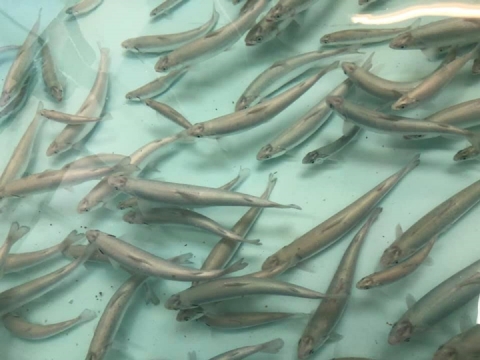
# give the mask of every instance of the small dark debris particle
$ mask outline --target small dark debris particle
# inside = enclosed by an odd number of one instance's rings
[[[73,299],[69,301],[69,304],[73,304],[74,299],[73,301]]]
[[[186,247],[188,245],[186,244],[183,246]]]
[[[99,292],[99,295],[102,296],[103,296],[103,292]]]
[[[49,225],[52,226],[52,224]]]

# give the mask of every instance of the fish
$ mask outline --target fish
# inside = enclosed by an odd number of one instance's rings
[[[52,272],[6,290],[0,293],[0,316],[2,316],[13,311],[47,293],[62,284],[63,281],[74,274],[80,269],[80,265],[82,265],[96,249],[94,245],[88,247],[84,254],[79,258],[73,261],[69,264]]]
[[[282,312],[240,312],[214,313],[205,312],[202,317],[197,320],[212,328],[227,329],[243,329],[263,325],[297,316],[299,314]]]
[[[87,123],[100,121],[103,118],[99,117],[92,117],[79,115],[71,114],[61,112],[54,110],[44,109],[40,111],[40,115],[48,119],[61,123],[75,125],[81,125]]]
[[[291,24],[293,20],[289,19],[283,21],[277,22],[272,22],[268,20],[264,17],[256,24],[249,30],[245,38],[245,42],[246,46],[253,46],[265,43],[271,41],[277,37]]]
[[[388,100],[398,100],[403,95],[411,91],[421,83],[425,79],[432,75],[430,74],[423,78],[418,80],[402,82],[388,80],[380,77],[372,73],[365,67],[361,67],[352,62],[343,62],[341,65],[342,70],[355,85],[368,93],[380,98]],[[445,58],[436,71],[456,58],[456,51],[452,51],[447,54]],[[374,53],[372,53],[367,60],[366,66],[371,66]]]
[[[397,264],[383,270],[378,271],[361,279],[356,285],[356,288],[366,290],[373,288],[390,284],[413,273],[424,261],[427,257],[436,241],[436,237],[434,237],[422,248],[405,260]]]
[[[273,92],[285,84],[312,68],[317,67],[322,64],[322,60],[334,56],[344,54],[353,54],[358,52],[358,47],[347,47],[335,49],[314,51],[302,54],[278,61],[273,64],[257,76],[244,91],[237,101],[235,107],[235,111],[243,110],[254,104],[263,97]]]
[[[454,161],[463,161],[470,160],[475,158],[480,154],[480,150],[473,146],[469,146],[457,152],[454,156]]]
[[[469,278],[476,273],[480,271],[480,260],[479,260],[462,269],[429,291],[420,299],[412,304],[413,301],[409,300],[409,308],[394,324],[388,336],[388,343],[391,345],[397,345],[419,335],[429,329],[444,318],[467,303],[480,293],[480,284],[474,284],[467,286],[459,286],[464,280]]]
[[[249,276],[240,276],[240,277],[218,278],[189,288],[171,296],[164,305],[168,310],[178,310],[191,308],[215,302],[253,295],[274,295],[318,299],[327,297],[328,295],[289,283],[267,278],[257,278]]]
[[[348,123],[352,123],[363,128],[379,133],[396,134],[400,134],[405,135],[423,133],[430,133],[440,135],[452,135],[465,137],[476,148],[480,149],[480,133],[474,132],[449,125],[423,121],[392,115],[381,113],[352,103],[340,97],[327,97],[327,103]]]
[[[439,235],[445,231],[476,205],[480,200],[480,180],[466,187],[438,205],[421,218],[407,230],[404,233],[400,226],[397,227],[397,237],[395,241],[386,248],[381,258],[380,263],[385,267],[394,265],[407,258],[429,242],[433,238]]]
[[[14,117],[25,105],[29,97],[35,86],[36,80],[36,72],[34,68],[33,68],[22,84],[20,89],[7,105],[2,109],[0,111],[0,122],[3,122]]]
[[[475,58],[480,53],[480,42],[472,51],[462,56],[458,57],[454,60],[442,66],[413,89],[407,93],[403,94],[391,107],[392,110],[401,110],[417,106],[422,102],[431,98],[436,94],[444,87],[448,85],[462,67],[469,61]]]
[[[229,114],[218,117],[204,122],[197,123],[190,128],[183,131],[185,136],[198,137],[216,137],[230,135],[261,125],[270,120],[293,103],[311,88],[321,78],[326,74],[338,67],[339,62],[336,61],[299,84],[272,98],[264,101],[252,107]]]
[[[167,104],[156,101],[153,99],[146,99],[145,104],[168,119],[187,130],[189,128],[194,125],[188,121],[184,116],[174,109]]]
[[[186,67],[180,69],[169,72],[167,75],[159,77],[152,81],[132,91],[128,92],[125,96],[126,99],[133,101],[138,101],[145,100],[149,98],[158,96],[164,93],[170,89],[170,87],[185,75],[190,68]]]
[[[415,49],[426,50],[435,47],[449,46],[453,44],[458,45],[480,41],[480,23],[479,19],[469,18],[448,18],[423,25],[411,30],[398,35],[389,42],[390,49]]]
[[[58,102],[62,102],[64,93],[63,87],[58,78],[57,74],[57,70],[51,53],[50,48],[47,42],[40,38],[39,39],[41,46],[41,51],[40,53],[42,61],[42,74],[45,86],[48,91],[49,95]]]
[[[102,4],[104,0],[81,0],[81,1],[65,10],[65,13],[77,17],[75,16],[86,14],[92,11]]]
[[[8,197],[21,197],[27,195],[49,191],[53,191],[60,187],[70,187],[91,180],[101,178],[111,173],[117,172],[123,169],[129,170],[130,160],[128,157],[125,161],[120,161],[117,165],[110,167],[105,167],[90,169],[91,168],[49,170],[39,173],[35,173],[12,181],[0,187],[0,199]]]
[[[233,241],[251,243],[249,244],[261,245],[260,240],[248,240],[227,229],[223,228],[220,224],[209,218],[201,214],[187,209],[177,208],[163,208],[154,208],[142,212],[138,210],[130,211],[123,216],[124,221],[131,224],[176,224],[187,225],[203,229],[220,236],[226,237]]]
[[[0,246],[0,279],[5,272],[6,261],[9,255],[11,248],[15,243],[26,235],[30,230],[30,228],[26,226],[20,226],[18,222],[13,222],[10,227],[9,232],[2,246]]]
[[[253,7],[233,21],[222,27],[208,34],[203,37],[188,43],[174,50],[169,54],[159,58],[154,67],[156,72],[167,72],[179,69],[179,68],[195,64],[209,59],[221,53],[235,44],[243,35],[247,31],[255,24],[256,19],[265,8],[269,0],[258,0]]]
[[[209,359],[212,360],[240,360],[250,356],[250,355],[261,352],[261,353],[274,354],[278,353],[282,349],[284,345],[284,341],[279,338],[257,345],[247,346],[228,351],[216,356]]]
[[[62,333],[82,324],[86,323],[96,318],[96,314],[93,310],[85,309],[80,315],[75,318],[61,322],[47,325],[32,323],[15,313],[8,313],[2,317],[2,322],[6,329],[13,335],[18,338],[30,340],[37,340],[49,338]]]
[[[88,117],[99,117],[103,111],[107,98],[109,78],[109,49],[105,48],[100,48],[100,52],[101,56],[95,81],[87,97],[76,114],[77,115]],[[80,125],[67,125],[61,133],[55,138],[46,151],[46,155],[50,156],[64,152],[68,150],[84,139],[93,129],[97,123],[92,121],[91,123]]]
[[[37,112],[43,108],[43,103],[40,101],[38,105],[37,110],[33,119],[15,148],[0,178],[0,187],[4,186],[11,181],[18,177],[22,177],[27,169],[32,153],[33,147],[38,129],[40,124],[40,114]]]
[[[102,253],[108,256],[114,261],[119,263],[129,269],[143,275],[162,278],[177,281],[187,281],[211,279],[243,269],[248,265],[241,259],[225,269],[206,271],[190,268],[175,264],[135,247],[116,237],[97,230],[87,230],[86,235],[88,241],[98,247]]]
[[[194,205],[211,206],[242,206],[269,207],[301,209],[298,205],[293,204],[283,205],[268,200],[245,194],[207,187],[150,180],[131,178],[121,175],[109,176],[108,183],[117,190],[146,200],[175,205],[188,206]]]
[[[314,106],[303,116],[294,122],[291,126],[287,128],[269,143],[260,149],[256,156],[257,160],[262,161],[278,157],[306,141],[310,137],[327,121],[332,113],[332,109],[329,107],[324,98]],[[327,95],[329,96],[346,96],[353,84],[348,78],[340,84]]]
[[[9,253],[6,259],[3,270],[7,274],[22,271],[38,265],[53,259],[61,254],[66,254],[70,247],[75,243],[83,239],[85,235],[74,230],[61,242],[52,246],[41,250],[21,253]]]
[[[273,271],[279,268],[282,272],[315,255],[337,241],[354,227],[367,216],[386,195],[409,173],[419,165],[419,156],[417,153],[403,168],[380,183],[371,190],[337,213],[267,258],[262,265],[262,270],[267,271]]]
[[[332,298],[323,300],[312,315],[298,343],[297,354],[298,359],[306,359],[312,355],[329,339],[333,338],[333,331],[343,315],[350,297],[354,277],[360,251],[371,227],[382,211],[382,208],[376,207],[372,212],[366,222],[356,234],[344,254],[330,283],[327,293],[329,295],[339,295],[339,298]]]
[[[85,360],[102,360],[106,355],[113,342],[121,323],[135,293],[140,286],[144,283],[149,277],[135,274],[129,277],[116,291],[111,297],[96,326]]]
[[[401,28],[365,28],[361,29],[357,28],[353,29],[339,31],[327,34],[321,37],[320,43],[324,45],[331,45],[336,46],[343,45],[362,44],[362,45],[382,42],[390,40],[399,34],[406,32],[419,26],[420,19],[417,19],[409,26]]]
[[[213,13],[209,21],[197,28],[183,32],[171,34],[153,35],[142,36],[125,40],[121,44],[122,47],[127,50],[142,53],[161,53],[174,50],[211,32],[217,23],[219,18],[219,13],[213,8]]]
[[[306,10],[319,0],[279,0],[277,4],[271,8],[265,17],[270,21],[276,22],[284,20],[288,18],[294,18],[298,14]]]
[[[307,164],[322,163],[326,160],[331,159],[335,154],[339,152],[352,142],[361,130],[361,128],[357,126],[351,126],[341,137],[334,141],[326,145],[312,151],[306,154],[302,161],[303,164]]]
[[[477,324],[462,332],[453,337],[439,347],[431,360],[449,360],[474,359],[480,351],[479,343],[480,329],[480,325]]]
[[[150,15],[151,17],[155,17],[166,14],[167,13],[180,4],[186,0],[164,0],[163,2],[152,10],[151,9]]]
[[[0,107],[3,107],[9,103],[14,95],[19,91],[24,81],[28,76],[34,60],[40,50],[37,34],[40,26],[41,14],[41,10],[40,10],[36,21],[26,38],[22,46],[18,49],[16,57],[11,66],[5,78],[3,88],[0,97]]]

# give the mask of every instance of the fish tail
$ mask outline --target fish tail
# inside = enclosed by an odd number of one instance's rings
[[[414,169],[419,165],[420,161],[420,154],[416,154],[410,161],[400,172],[402,177],[404,176]]]
[[[468,141],[469,141],[474,148],[478,151],[480,151],[480,132],[469,132],[466,136]]]
[[[256,239],[252,240],[246,239],[239,236],[237,236],[233,239],[235,240],[255,245],[262,245],[260,239]]]
[[[10,246],[12,245],[20,239],[29,232],[30,228],[26,226],[20,226],[17,222],[13,222],[11,225],[7,238],[6,242],[8,242]]]
[[[419,27],[421,23],[421,18],[417,18],[409,27],[408,25],[407,31],[412,30]]]
[[[282,349],[284,345],[284,341],[280,338],[278,338],[263,344],[263,345],[260,351],[264,353],[268,353],[273,354],[277,353]]]
[[[283,208],[289,208],[298,210],[302,210],[303,209],[299,206],[295,204],[280,205],[280,204],[276,207]]]
[[[372,52],[370,55],[361,66],[362,69],[367,70],[367,71],[371,69],[373,65],[373,58],[375,54],[375,52]]]
[[[228,267],[224,269],[223,274],[224,275],[238,271],[243,269],[249,264],[243,261],[245,260],[242,258],[234,263]]]
[[[63,255],[67,255],[66,254],[71,245],[84,238],[85,235],[83,233],[79,233],[75,230],[73,230],[60,244],[61,251]]]
[[[268,198],[273,190],[276,184],[277,180],[276,173],[270,173],[269,176],[266,190],[265,191],[262,195],[261,197],[264,198]]]
[[[90,321],[96,318],[97,316],[97,315],[94,311],[89,309],[86,309],[79,315],[78,320],[79,318],[79,323],[82,323]]]
[[[170,259],[168,260],[171,262],[175,264],[194,264],[189,260],[193,257],[193,253],[185,253]]]

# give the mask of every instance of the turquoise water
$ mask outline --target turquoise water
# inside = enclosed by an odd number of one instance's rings
[[[328,74],[291,106],[266,124],[242,133],[217,140],[199,139],[193,143],[175,143],[160,150],[146,178],[216,187],[235,177],[241,168],[251,169],[250,175],[237,190],[256,195],[263,193],[269,173],[277,172],[278,182],[270,199],[282,203],[296,203],[303,211],[266,209],[247,237],[262,240],[263,246],[244,245],[235,257],[245,259],[250,265],[238,274],[258,271],[265,258],[346,206],[402,167],[417,153],[421,153],[421,164],[382,201],[383,212],[373,226],[360,255],[355,281],[373,272],[383,251],[395,238],[395,226],[400,223],[406,229],[433,207],[478,179],[478,162],[454,163],[451,157],[467,145],[464,139],[437,138],[419,142],[407,142],[398,137],[363,131],[335,162],[305,166],[301,161],[306,153],[338,138],[342,132],[342,120],[336,115],[309,140],[285,156],[265,162],[255,160],[258,150],[320,100],[346,77],[338,70]],[[56,169],[81,156],[99,153],[129,154],[150,141],[177,133],[180,129],[143,104],[127,102],[125,94],[159,76],[152,68],[158,56],[126,53],[120,45],[123,40],[142,35],[180,32],[199,26],[210,18],[214,1],[187,1],[168,16],[151,22],[148,15],[159,0],[106,0],[94,11],[75,20],[64,20],[64,1],[19,1],[1,0],[0,5],[0,46],[22,43],[42,8],[41,32],[48,26],[50,48],[65,81],[65,97],[61,104],[53,102],[46,92],[40,77],[24,108],[1,128],[2,153],[0,168],[7,164],[11,153],[33,118],[40,99],[47,108],[74,114],[82,104],[94,81],[99,59],[98,45],[110,49],[110,87],[106,107],[107,117],[95,129],[82,148],[51,157],[45,156],[46,148],[65,125],[46,120],[39,131],[28,173]],[[450,316],[430,331],[396,347],[388,345],[387,338],[391,326],[407,309],[405,299],[408,293],[418,299],[443,280],[478,259],[478,209],[474,209],[443,235],[431,252],[432,266],[423,265],[413,275],[386,287],[365,291],[354,289],[350,303],[336,329],[343,337],[341,341],[327,344],[312,357],[316,359],[349,356],[361,356],[379,359],[430,359],[438,346],[460,331],[460,318],[466,313],[473,323],[476,317],[477,299]],[[160,280],[152,283],[161,301],[160,306],[146,305],[143,288],[136,292],[106,359],[186,359],[188,352],[195,351],[199,359],[206,359],[233,348],[267,341],[277,337],[284,339],[286,345],[274,359],[294,359],[298,341],[311,313],[319,304],[318,300],[265,296],[251,297],[230,303],[229,309],[248,311],[283,311],[305,313],[301,317],[246,330],[224,331],[212,329],[199,322],[175,322],[176,313],[163,307],[169,296],[188,287],[187,283]],[[195,66],[166,93],[157,99],[175,108],[194,124],[234,111],[235,102],[252,80],[275,61],[319,48],[319,38],[327,33],[351,27],[350,17],[360,9],[356,1],[343,1],[320,1],[309,9],[301,25],[292,25],[279,39],[254,47],[246,47],[242,39],[227,51]],[[81,214],[76,211],[77,204],[98,182],[90,181],[76,186],[8,201],[0,218],[0,234],[6,234],[13,220],[30,227],[30,233],[14,246],[12,252],[34,251],[58,243],[72,230],[96,229],[113,234],[166,259],[191,251],[195,267],[200,267],[218,238],[208,233],[180,227],[132,225],[123,222],[121,211],[114,208],[119,198],[98,210]],[[118,287],[128,278],[128,274],[111,266],[87,264],[86,268],[59,287],[19,310],[31,322],[53,323],[75,317],[86,307],[98,313],[97,319],[50,339],[31,341],[18,339],[0,327],[0,358],[5,360],[84,359],[101,313]],[[375,51],[373,71],[378,75],[393,80],[405,81],[423,77],[439,64],[428,61],[420,51],[397,51],[382,43],[360,49],[365,54],[345,55],[338,59],[359,62]],[[305,262],[304,266],[281,275],[279,279],[325,292],[343,253],[354,235],[353,231],[327,250]],[[446,107],[478,97],[477,82],[468,64],[438,97],[402,115],[420,118]],[[0,281],[1,291],[48,273],[68,263],[67,259],[59,258],[28,271],[6,275]],[[211,207],[198,210],[227,227],[232,226],[246,210],[239,207]],[[235,6],[229,1],[219,0],[214,3],[221,16],[217,28],[236,18],[240,4]],[[386,104],[357,90],[350,97],[365,106],[386,111]],[[418,2],[386,0],[369,8],[373,12],[393,9]],[[0,53],[0,81],[5,78],[15,53]],[[272,359],[272,354],[256,354],[256,359]]]

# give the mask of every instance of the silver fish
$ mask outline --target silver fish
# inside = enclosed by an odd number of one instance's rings
[[[40,111],[40,115],[48,119],[65,124],[80,125],[91,122],[98,122],[102,117],[93,117],[71,114],[65,113],[53,110],[44,109]]]
[[[419,164],[419,155],[415,155],[406,166],[376,186],[371,190],[342,210],[281,249],[274,254],[268,257],[262,265],[262,270],[273,270],[277,268],[283,268],[283,271],[320,252],[337,241],[366,217],[379,202],[397,185],[399,181]]]
[[[299,314],[280,312],[241,312],[215,313],[209,313],[207,312],[198,320],[210,327],[224,329],[241,329],[258,326],[297,316]]]
[[[306,10],[319,0],[279,0],[277,4],[270,9],[266,16],[267,20],[276,22],[288,19],[289,18],[293,18],[299,13]]]
[[[305,359],[309,357],[324,344],[331,336],[336,326],[340,320],[346,308],[350,296],[357,263],[360,251],[366,237],[372,225],[382,211],[382,208],[375,208],[366,222],[354,237],[344,254],[330,283],[327,293],[329,295],[338,295],[341,297],[322,300],[322,301],[310,319],[298,343],[297,355],[298,359]]]
[[[82,15],[90,12],[97,8],[98,6],[102,4],[103,0],[81,0],[80,2],[66,9],[64,13],[74,16]]]
[[[423,262],[427,257],[431,250],[436,240],[435,236],[422,248],[410,257],[403,261],[386,269],[374,273],[363,278],[356,284],[356,288],[365,290],[389,284],[407,276],[416,270]]]
[[[175,7],[185,1],[186,0],[164,0],[163,2],[152,10],[151,9],[150,16],[153,17],[163,15],[167,13]]]
[[[328,295],[293,284],[272,279],[257,278],[248,276],[241,276],[239,277],[221,278],[212,280],[187,289],[171,296],[165,304],[166,308],[172,310],[186,309],[199,306],[210,303],[247,296],[258,295],[272,295],[289,296],[305,298],[318,299],[327,297]]]
[[[63,241],[51,247],[36,251],[22,253],[8,254],[5,262],[4,271],[6,273],[12,273],[25,270],[51,260],[61,254],[66,254],[72,244],[84,238],[84,234],[79,234],[75,231],[72,231]]]
[[[293,103],[312,87],[319,79],[329,72],[337,68],[339,62],[337,61],[320,70],[317,74],[310,77],[304,81],[277,96],[262,102],[252,107],[196,124],[191,128],[184,130],[184,134],[197,137],[215,137],[229,135],[246,130],[261,125],[274,117]]]
[[[186,129],[193,126],[184,116],[174,109],[168,105],[164,103],[159,102],[152,99],[145,100],[145,104],[173,122],[182,127]]]
[[[476,158],[480,153],[480,150],[476,148],[473,146],[469,146],[457,152],[454,157],[454,161],[464,161]]]
[[[129,171],[130,159],[127,159],[112,167],[104,167],[91,169],[89,168],[51,170],[47,170],[41,173],[36,173],[10,182],[0,188],[0,198],[11,197],[17,197],[35,193],[55,190],[60,187],[67,187],[76,185],[91,180],[98,179],[115,172],[119,172],[120,170]]]
[[[41,11],[40,9],[37,20],[28,35],[24,42],[17,52],[16,58],[12,64],[5,78],[2,92],[0,98],[0,108],[8,104],[13,96],[19,91],[32,66],[34,59],[40,50],[37,33],[40,25]]]
[[[80,269],[80,265],[82,265],[96,249],[94,245],[91,245],[86,251],[83,256],[73,261],[69,264],[55,271],[4,291],[0,293],[0,315],[2,316],[13,311],[43,295],[62,284],[62,281],[66,279],[70,276],[75,273],[75,270]]]
[[[103,233],[97,230],[88,230],[86,233],[87,239],[96,246],[105,254],[122,265],[140,274],[178,281],[187,281],[211,279],[217,277],[240,270],[247,266],[242,259],[233,264],[229,267],[222,270],[216,270],[206,271],[190,268],[175,264],[133,246],[111,235]]]
[[[479,343],[480,337],[480,325],[477,324],[470,328],[455,336],[439,347],[431,360],[459,360],[463,359],[467,360],[471,360],[475,359],[480,351]]]
[[[289,127],[287,128],[268,144],[261,148],[257,155],[257,160],[262,161],[280,156],[304,142],[318,130],[329,118],[332,113],[332,109],[328,105],[325,98],[312,108],[308,112]],[[330,96],[346,96],[348,92],[353,84],[348,78],[340,84],[327,95]],[[369,66],[367,62],[365,66]]]
[[[80,315],[73,319],[53,324],[46,325],[33,323],[29,322],[17,314],[9,313],[2,317],[2,322],[5,327],[10,333],[18,338],[30,340],[37,340],[49,338],[64,332],[92,320],[96,318],[96,314],[94,311],[86,309]]]
[[[26,226],[21,226],[16,222],[12,222],[9,232],[2,246],[0,246],[0,277],[2,277],[5,272],[5,267],[6,263],[11,247],[19,240],[27,234],[30,230],[30,228]]]
[[[22,177],[28,166],[31,156],[35,139],[40,122],[40,114],[37,112],[43,108],[43,103],[39,102],[35,116],[14,150],[9,161],[0,177],[0,187],[1,187],[18,177]]]
[[[423,133],[431,133],[439,135],[443,135],[447,134],[465,137],[470,143],[478,149],[480,149],[480,133],[474,132],[449,125],[423,121],[419,121],[403,117],[381,113],[352,103],[340,97],[328,97],[327,102],[343,119],[356,125],[378,133],[397,134],[401,134],[405,135]]]
[[[13,98],[4,108],[0,110],[0,122],[2,122],[13,117],[23,108],[27,101],[31,93],[34,88],[36,81],[36,73],[34,69],[32,69],[31,72],[24,81],[20,89]]]
[[[388,343],[392,345],[396,345],[408,340],[422,332],[426,331],[454,311],[467,303],[480,293],[480,285],[479,283],[461,287],[459,286],[464,280],[469,278],[476,273],[480,271],[480,260],[466,267],[453,275],[435,287],[413,304],[409,308],[394,325],[391,330],[388,339]]]
[[[189,69],[190,68],[186,67],[173,71],[169,72],[167,75],[159,77],[135,90],[131,91],[125,95],[126,99],[134,101],[138,101],[143,100],[160,95],[164,93],[169,90],[171,86],[184,76]]]
[[[243,347],[232,350],[226,352],[211,358],[208,360],[240,360],[250,356],[250,355],[261,352],[261,353],[274,354],[278,353],[282,349],[284,345],[284,340],[278,338],[268,342],[256,345],[248,346]]]
[[[341,66],[345,74],[361,89],[379,98],[390,100],[396,100],[404,94],[408,93],[421,83],[421,81],[429,77],[429,75],[419,80],[403,82],[391,81],[380,77],[373,74],[366,69],[351,62],[343,62]],[[456,51],[450,51],[440,65],[436,70],[456,59]],[[373,52],[367,60],[367,63],[371,66],[374,53]]]
[[[397,238],[384,252],[381,258],[381,264],[386,267],[397,263],[405,259],[417,251],[426,244],[433,238],[447,230],[451,225],[457,221],[471,209],[480,201],[480,179],[444,201],[426,214],[407,230],[403,232],[400,227],[397,227]]]
[[[480,41],[480,23],[479,19],[459,18],[450,18],[429,23],[406,32],[395,37],[389,44],[390,48],[397,49],[426,49],[434,47],[448,46],[453,44],[458,45],[465,43],[470,43]]]
[[[131,224],[178,224],[191,226],[203,229],[217,235],[225,237],[238,242],[244,242],[257,245],[261,245],[260,240],[248,240],[227,229],[223,228],[220,224],[209,218],[201,214],[187,209],[175,208],[165,208],[155,208],[140,212],[139,210],[127,212],[123,217],[124,221]]]
[[[281,33],[291,24],[293,20],[289,19],[283,21],[277,22],[272,22],[264,18],[255,25],[250,29],[245,38],[245,42],[246,46],[252,46],[260,44],[265,43],[272,40],[277,37]]]
[[[287,208],[302,209],[295,204],[284,205],[250,195],[235,192],[212,188],[192,185],[172,183],[168,182],[130,178],[122,175],[110,176],[107,182],[117,190],[146,200],[178,205],[187,206],[192,205],[215,206],[244,206],[267,207]]]
[[[75,115],[78,115],[88,117],[99,117],[103,110],[107,97],[108,89],[109,54],[109,50],[105,48],[100,48],[101,57],[99,63],[97,75],[95,81],[89,94]],[[82,140],[92,131],[96,124],[96,122],[80,125],[67,125],[64,129],[49,146],[46,153],[48,157],[68,150],[73,146]]]
[[[155,65],[155,71],[160,72],[165,72],[173,70],[209,59],[219,54],[233,45],[243,36],[243,34],[253,26],[257,18],[266,6],[269,0],[258,0],[254,6],[235,20],[224,26],[212,32],[201,38],[188,43],[173,51],[167,55],[160,58]]]
[[[416,19],[410,26],[402,28],[370,28],[343,30],[327,34],[321,37],[320,42],[325,45],[336,45],[369,44],[387,41],[400,34],[415,28],[419,25],[421,19]]]
[[[401,97],[391,106],[392,110],[398,110],[415,107],[420,103],[431,98],[436,94],[451,81],[462,67],[469,61],[477,56],[480,51],[480,43],[473,50],[466,54],[457,58],[441,67],[430,76],[425,79],[416,87]]]
[[[302,161],[303,164],[323,163],[324,161],[332,158],[335,154],[339,152],[343,149],[354,140],[358,133],[360,132],[361,128],[357,126],[352,126],[339,138],[333,142],[319,148],[306,154]]]
[[[136,291],[148,278],[147,276],[137,275],[133,275],[120,286],[110,299],[101,316],[94,333],[85,360],[102,360],[105,356],[110,348],[134,294]]]
[[[57,76],[57,72],[55,64],[51,53],[50,48],[46,41],[40,39],[41,48],[42,70],[42,74],[45,85],[48,92],[57,102],[61,102],[63,99],[64,89]]]
[[[358,53],[358,47],[348,47],[336,49],[315,51],[306,53],[276,62],[256,77],[245,90],[237,101],[234,110],[239,111],[245,109],[263,97],[268,95],[313,67],[317,67],[322,64],[322,60],[336,55]]]
[[[214,9],[211,19],[203,25],[197,28],[183,32],[171,34],[142,36],[128,39],[122,42],[121,46],[130,51],[135,51],[141,53],[160,53],[173,50],[188,43],[206,35],[214,28],[219,18],[219,13]]]

